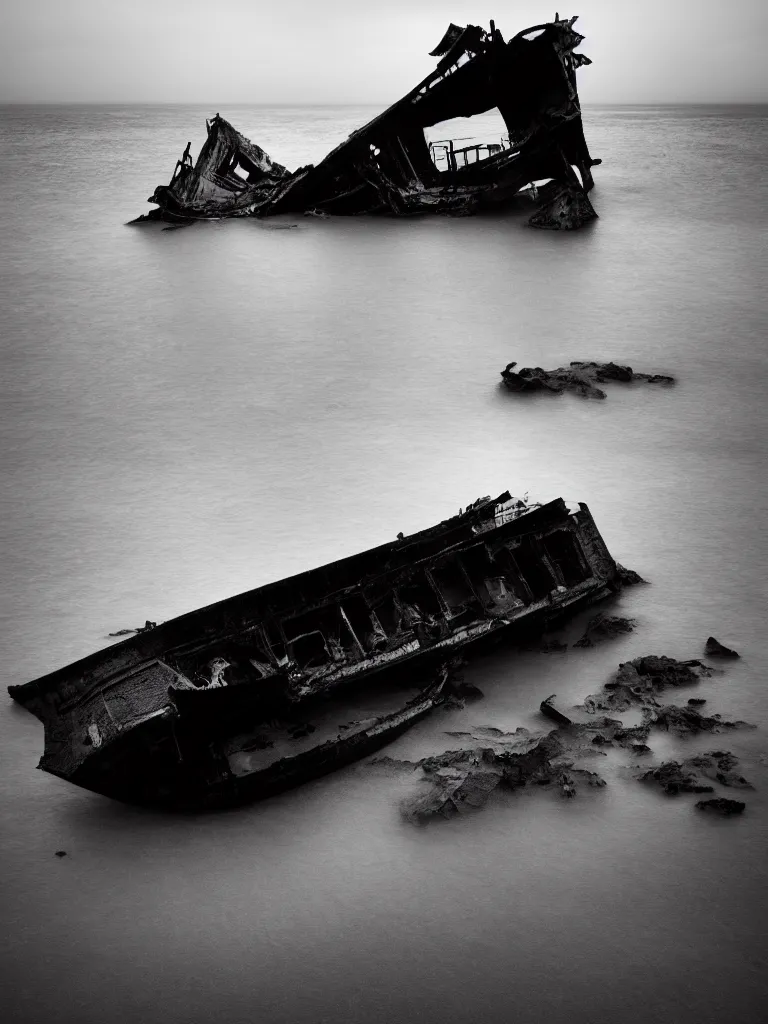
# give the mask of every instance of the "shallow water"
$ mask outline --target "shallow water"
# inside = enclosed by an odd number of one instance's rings
[[[263,804],[221,815],[177,818],[123,807],[33,770],[43,745],[40,723],[7,700],[0,711],[2,842],[8,1020],[269,1022],[515,1021],[756,1021],[768,995],[765,956],[768,724],[766,618],[766,266],[768,109],[762,108],[594,108],[585,115],[587,139],[597,157],[596,225],[570,236],[528,230],[518,214],[461,219],[224,221],[171,231],[123,226],[170,172],[188,137],[199,147],[208,110],[186,107],[12,108],[1,111],[3,261],[0,265],[2,370],[2,684],[21,683],[104,645],[109,631],[171,616],[437,522],[480,495],[503,491],[587,501],[614,556],[653,582],[625,593],[616,609],[638,619],[638,632],[597,649],[513,657],[501,648],[474,660],[466,674],[487,696],[461,712],[438,712],[387,749],[392,756],[415,757],[452,746],[444,731],[479,725],[543,727],[537,703],[553,691],[564,709],[598,688],[619,662],[646,652],[694,658],[711,632],[744,657],[699,687],[709,711],[757,723],[757,731],[688,742],[653,738],[655,756],[679,756],[719,746],[737,751],[756,789],[741,820],[712,820],[693,811],[693,797],[664,798],[624,777],[625,753],[599,759],[609,787],[566,803],[543,791],[501,795],[481,814],[420,830],[402,823],[396,806],[413,781],[360,764]],[[605,402],[543,396],[523,401],[499,389],[498,372],[509,360],[548,367],[579,358],[609,359],[680,377],[676,388],[613,385]],[[287,166],[318,159],[372,113],[364,109],[242,107],[221,112]]]

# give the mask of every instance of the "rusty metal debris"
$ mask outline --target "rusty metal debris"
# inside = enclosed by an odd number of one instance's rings
[[[196,162],[192,162],[189,142],[169,184],[158,187],[149,201],[159,207],[141,219],[183,222],[198,219],[250,216],[262,217],[282,213],[407,215],[428,212],[466,214],[505,203],[523,191],[543,204],[529,222],[536,227],[574,229],[597,216],[586,194],[593,188],[592,167],[602,161],[591,158],[584,136],[575,69],[592,61],[575,51],[583,38],[573,27],[577,17],[561,20],[557,14],[554,21],[525,29],[506,42],[492,20],[489,31],[474,25],[451,25],[431,55],[438,58],[437,66],[409,93],[352,135],[317,164],[289,171],[217,114],[206,123],[208,134]],[[498,139],[457,148],[453,139],[428,142],[424,130],[452,118],[470,117],[498,109],[507,131]]]

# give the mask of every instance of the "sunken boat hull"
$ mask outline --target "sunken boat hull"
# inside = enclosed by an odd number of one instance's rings
[[[574,28],[575,17],[528,28],[506,41],[492,21],[490,31],[476,26],[451,26],[431,55],[438,58],[437,66],[409,93],[350,136],[319,163],[290,172],[218,115],[206,123],[208,136],[194,165],[188,145],[168,185],[159,186],[149,200],[159,208],[144,218],[175,221],[312,212],[337,215],[384,214],[403,216],[430,212],[467,214],[509,202],[535,181],[550,181],[541,209],[530,221],[535,226],[562,229],[576,228],[597,216],[586,195],[593,187],[592,167],[601,161],[592,159],[585,139],[576,80],[576,68],[592,62],[575,50],[583,38]],[[496,109],[507,127],[503,137],[458,148],[453,140],[428,141],[424,131],[449,119],[475,116]]]
[[[389,740],[429,712],[441,698],[441,690],[423,682],[436,668],[467,646],[537,632],[577,608],[603,598],[619,585],[617,570],[586,505],[569,506],[561,499],[533,507],[506,494],[481,500],[438,526],[176,618],[30,683],[8,688],[12,697],[38,716],[45,724],[45,748],[39,767],[76,784],[123,801],[199,808],[225,806],[267,796],[355,760]]]

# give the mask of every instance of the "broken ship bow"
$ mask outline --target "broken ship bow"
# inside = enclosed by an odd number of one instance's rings
[[[506,42],[492,21],[489,32],[475,25],[450,26],[431,55],[439,58],[436,68],[408,94],[357,131],[319,163],[289,172],[217,114],[207,123],[208,136],[194,165],[187,145],[168,186],[159,186],[149,201],[159,207],[144,218],[175,221],[306,212],[346,215],[379,213],[402,216],[424,212],[466,214],[504,203],[537,181],[550,183],[530,192],[544,203],[529,221],[533,226],[564,229],[576,228],[596,216],[587,195],[593,186],[591,167],[601,161],[592,159],[584,137],[575,70],[590,60],[574,50],[584,38],[572,28],[576,19],[556,19],[552,22],[526,29]],[[508,131],[499,140],[456,148],[454,139],[428,143],[424,130],[450,119],[477,115],[498,109]]]

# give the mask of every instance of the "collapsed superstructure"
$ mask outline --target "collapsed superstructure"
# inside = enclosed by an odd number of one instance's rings
[[[170,620],[35,681],[8,689],[12,697],[38,716],[45,724],[45,750],[39,767],[86,788],[124,800],[200,807],[219,806],[264,796],[329,771],[382,745],[438,703],[445,678],[433,679],[435,669],[468,644],[507,633],[522,634],[540,630],[570,610],[607,596],[620,585],[619,573],[586,506],[555,501],[535,506],[506,494],[476,501],[460,514],[429,529]]]
[[[144,218],[174,221],[315,211],[328,214],[413,214],[423,212],[466,213],[507,202],[526,188],[543,203],[529,223],[540,227],[575,228],[596,216],[586,194],[593,188],[592,166],[601,162],[591,158],[584,136],[575,69],[591,61],[574,50],[584,38],[572,28],[577,17],[561,20],[557,14],[553,22],[532,27],[506,41],[492,20],[489,32],[478,26],[450,26],[431,56],[439,58],[434,70],[410,92],[348,138],[319,163],[290,172],[218,115],[206,122],[208,136],[194,165],[188,144],[169,184],[157,188],[149,201],[159,207]],[[507,132],[497,140],[457,148],[453,139],[429,143],[424,130],[450,119],[475,116],[498,108]]]

